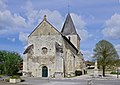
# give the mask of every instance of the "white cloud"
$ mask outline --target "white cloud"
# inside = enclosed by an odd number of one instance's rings
[[[38,25],[43,19],[44,15],[47,15],[47,20],[60,31],[61,31],[62,25],[64,22],[64,17],[57,11],[56,10],[52,11],[51,11],[47,9],[42,10],[38,10],[34,9],[34,8],[31,2],[29,1],[28,1],[25,10],[26,8],[26,14],[28,17],[28,23],[31,24],[32,24],[37,21],[36,18],[40,20],[38,20]],[[77,30],[77,31],[80,36],[82,40],[83,41],[92,36],[92,35],[88,33],[88,30],[87,32],[85,25],[86,27],[86,23],[83,21],[82,17],[74,13],[71,13],[71,15],[73,19],[73,21]]]
[[[17,33],[21,32],[20,35],[21,37],[21,33],[27,33],[25,32],[29,33],[31,32],[31,30],[35,28],[36,24],[39,24],[43,19],[44,15],[48,15],[47,16],[48,21],[60,31],[61,31],[62,25],[64,22],[64,18],[61,14],[61,13],[55,10],[53,11],[47,9],[41,10],[39,10],[35,9],[30,1],[27,2],[25,7],[21,7],[24,9],[24,17],[23,17],[18,13],[13,13],[9,10],[6,8],[6,4],[2,2],[0,2],[4,4],[3,5],[4,10],[2,12],[0,9],[0,35],[4,34]],[[90,37],[91,36],[86,29],[86,24],[83,20],[82,17],[74,13],[71,13],[72,18],[78,33],[80,36],[82,40],[83,41]],[[20,40],[24,42],[24,41],[20,39]]]
[[[89,61],[93,60],[93,56],[92,52],[91,52],[88,50],[81,50],[82,53],[84,58],[87,62],[88,59]]]
[[[27,26],[31,28],[32,27],[34,27],[34,25],[37,20],[35,19],[39,19],[38,15],[40,14],[38,14],[39,10],[34,9],[34,8],[31,2],[29,1],[28,0],[25,7],[21,7],[25,10],[25,14],[27,18],[26,17],[27,25]]]
[[[6,7],[5,0],[0,0],[0,10],[3,11]]]
[[[27,47],[30,45],[25,45],[24,48],[24,50],[28,48]]]
[[[27,33],[20,32],[19,35],[19,39],[25,46],[27,43],[27,39],[29,38],[27,38],[29,34]]]
[[[55,10],[53,11],[46,9],[42,10],[38,10],[34,9],[34,8],[31,2],[29,1],[28,0],[26,7],[27,12],[26,15],[27,13],[29,23],[32,24],[35,22],[36,22],[36,18],[40,20],[38,20],[38,25],[43,19],[44,15],[47,15],[47,20],[60,31],[61,31],[62,25],[64,22],[64,18],[61,14],[61,13]],[[82,40],[83,41],[92,36],[92,35],[88,33],[88,30],[87,32],[85,25],[86,27],[86,22],[83,21],[82,17],[74,13],[71,13],[71,16],[75,25],[76,29]]]
[[[47,9],[44,10],[40,10],[38,14],[39,20],[39,24],[40,22],[43,18],[44,14],[45,15],[47,16],[47,20],[60,31],[61,27],[62,27],[63,19],[62,15],[57,11],[56,10],[52,11],[51,11]]]
[[[86,29],[86,23],[82,18],[82,17],[74,13],[71,13],[71,16],[75,25],[76,29],[82,40],[83,41],[88,40],[86,39],[92,36],[92,35],[88,33],[88,31]]]
[[[120,44],[117,44],[115,47],[120,57]]]
[[[6,38],[12,42],[15,42],[16,39],[14,38]]]
[[[26,23],[24,18],[17,13],[13,13],[9,10],[6,8],[6,4],[5,4],[4,0],[1,0],[0,3],[0,7],[3,7],[1,8],[0,9],[0,34],[3,35],[1,34],[6,34],[15,33],[16,31],[16,33],[20,31],[22,27],[23,28],[26,28],[27,27],[27,23]]]
[[[25,12],[24,15],[26,16],[22,17],[19,13],[13,13],[9,10],[5,8],[2,12],[0,9],[0,35],[4,34],[8,34],[22,32],[29,32],[33,29],[35,28],[36,24],[39,24],[41,20],[42,22],[44,15],[47,15],[47,18],[50,23],[54,26],[59,29],[61,29],[62,25],[61,27],[63,20],[63,18],[59,12],[55,10],[53,11],[48,10],[46,9],[42,10],[38,10],[34,9],[34,8],[31,2],[29,0],[26,5],[26,7],[23,7]],[[4,5],[6,5],[5,2]]]
[[[102,32],[104,35],[106,37],[114,39],[120,39],[120,35],[119,37],[120,31],[120,14],[114,14],[110,19],[105,22],[105,27],[102,31]]]

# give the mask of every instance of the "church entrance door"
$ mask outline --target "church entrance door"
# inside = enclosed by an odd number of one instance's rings
[[[45,66],[43,66],[42,69],[42,77],[48,77],[48,68]]]

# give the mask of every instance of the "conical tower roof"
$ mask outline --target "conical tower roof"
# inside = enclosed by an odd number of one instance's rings
[[[65,35],[75,35],[73,34],[77,35],[77,33],[74,25],[71,17],[69,13],[68,13],[67,17],[63,26],[61,33],[63,33]]]

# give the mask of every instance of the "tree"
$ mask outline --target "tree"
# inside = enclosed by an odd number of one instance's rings
[[[115,65],[115,63],[118,63],[113,61],[117,61],[115,60],[119,59],[119,57],[116,50],[113,45],[109,42],[105,40],[102,40],[100,41],[96,44],[95,50],[94,48],[95,55],[94,53],[94,58],[97,59],[99,67],[100,66],[102,66],[103,72],[103,76],[105,76],[105,70],[106,66],[111,65]]]
[[[21,60],[21,58],[19,54],[15,52],[4,51],[0,51],[0,66],[1,74],[12,75],[17,73],[19,69],[19,63]]]

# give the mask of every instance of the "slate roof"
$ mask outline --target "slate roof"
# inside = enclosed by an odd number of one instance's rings
[[[68,13],[67,17],[63,26],[61,33],[63,33],[65,35],[74,35],[75,34],[76,36],[77,33],[74,25],[71,17],[69,13]]]
[[[78,49],[72,44],[74,43],[70,43],[72,42],[65,36],[61,34],[64,39],[76,50],[76,55],[78,53]]]

